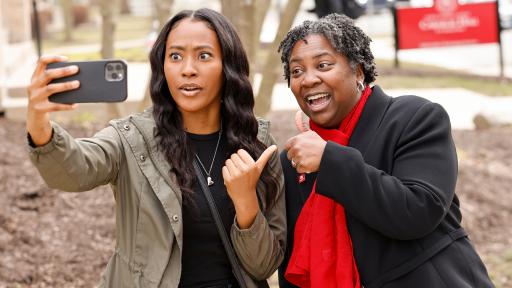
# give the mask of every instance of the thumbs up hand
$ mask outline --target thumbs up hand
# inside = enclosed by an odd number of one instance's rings
[[[253,222],[259,209],[258,200],[256,192],[256,186],[261,174],[267,163],[277,149],[277,145],[272,145],[266,149],[255,162],[248,152],[242,149],[238,150],[237,153],[232,154],[230,158],[226,160],[225,166],[221,169],[227,191],[235,206],[237,222],[241,229],[249,228]]]
[[[287,157],[291,162],[292,166],[296,169],[298,173],[309,173],[319,171],[320,162],[327,142],[320,137],[316,132],[310,130],[304,123],[302,117],[302,111],[297,111],[295,118],[295,124],[299,133],[301,133],[291,138],[286,142],[285,147],[287,151]]]
[[[307,128],[305,121],[304,123],[303,116],[302,118],[303,112],[300,110],[296,112],[295,117],[295,124],[298,131],[302,133],[307,131],[310,130],[308,126]]]

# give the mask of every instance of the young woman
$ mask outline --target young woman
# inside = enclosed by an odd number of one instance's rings
[[[31,147],[31,159],[49,186],[66,191],[86,191],[100,185],[111,184],[116,202],[116,248],[101,279],[100,287],[238,287],[232,268],[204,196],[197,182],[198,177],[205,177],[243,272],[243,280],[248,287],[265,287],[267,278],[275,271],[283,258],[285,238],[285,216],[282,172],[273,139],[269,133],[269,122],[255,119],[253,112],[254,99],[248,77],[249,70],[247,58],[237,34],[227,19],[217,12],[207,9],[195,11],[183,11],[174,16],[162,29],[150,54],[152,109],[123,119],[111,121],[109,126],[91,138],[75,139],[56,123],[49,121],[49,112],[72,109],[76,106],[51,103],[47,98],[54,93],[78,88],[79,83],[49,84],[51,80],[77,73],[77,67],[46,69],[48,63],[63,61],[63,57],[44,57],[40,59],[29,88],[29,102],[27,125]],[[195,160],[203,170],[198,176],[193,167]]]

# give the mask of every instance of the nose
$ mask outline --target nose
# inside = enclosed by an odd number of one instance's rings
[[[195,67],[195,64],[193,59],[189,58],[190,59],[185,60],[183,64],[182,75],[184,77],[193,77],[197,75],[197,71]]]
[[[303,78],[301,82],[301,85],[306,88],[310,88],[315,86],[321,83],[321,79],[313,72],[315,71],[307,71],[303,72],[305,73]]]

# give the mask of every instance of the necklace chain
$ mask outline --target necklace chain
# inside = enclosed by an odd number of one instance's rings
[[[196,152],[195,156],[199,163],[202,168],[207,176],[207,182],[208,186],[210,186],[214,184],[214,183],[210,175],[215,159],[218,149],[222,133],[222,121],[221,119],[219,134],[216,146],[214,152],[212,160],[208,171],[206,169]]]

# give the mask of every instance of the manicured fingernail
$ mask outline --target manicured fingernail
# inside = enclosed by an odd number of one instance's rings
[[[78,80],[73,80],[75,81],[71,81],[73,82],[71,83],[73,87],[78,87],[80,83],[79,82]]]
[[[78,70],[78,66],[74,65],[72,65],[68,67],[69,71],[72,72],[77,72]]]

